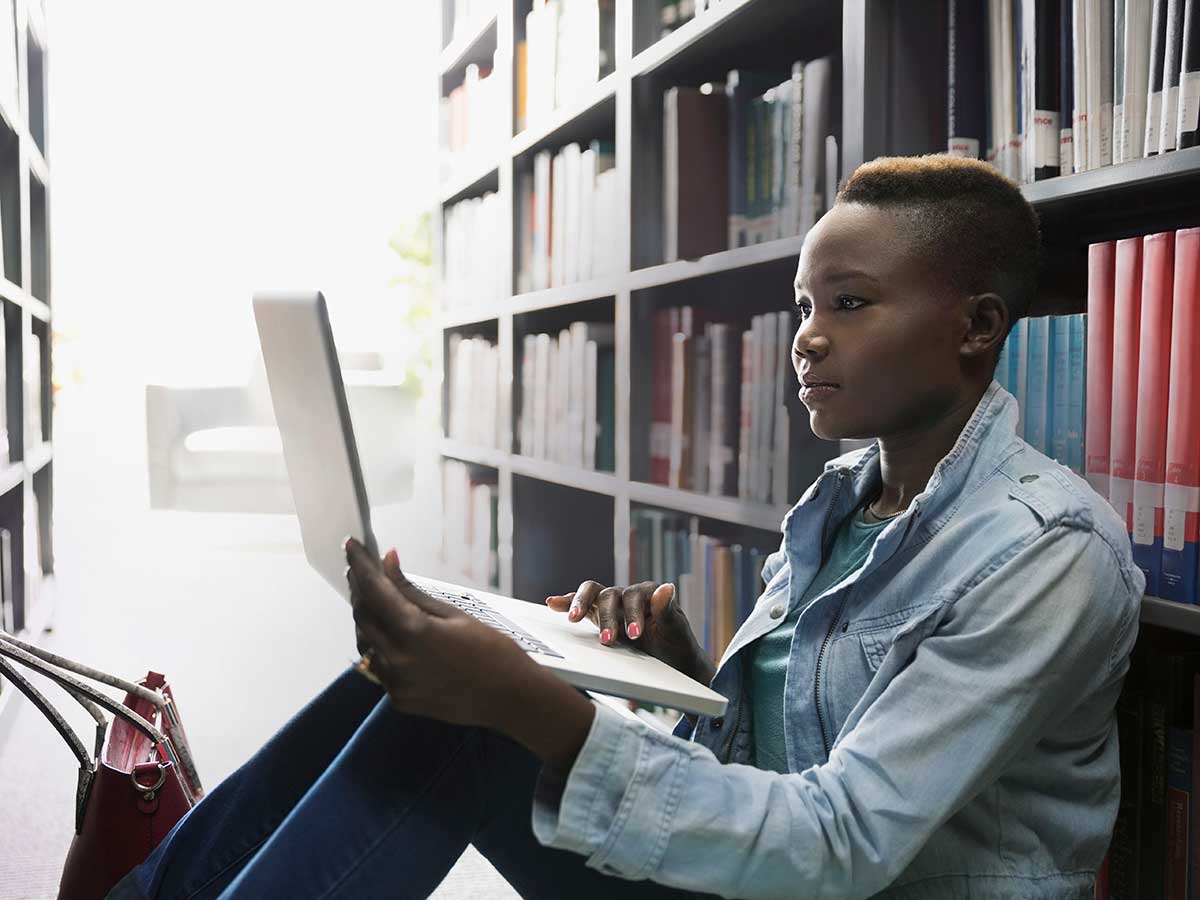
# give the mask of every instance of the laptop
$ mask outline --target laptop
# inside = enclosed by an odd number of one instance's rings
[[[266,292],[254,294],[253,306],[272,399],[307,561],[344,599],[349,599],[342,542],[348,535],[360,540],[369,551],[379,556],[370,518],[370,509],[336,350],[324,299],[320,292]],[[632,646],[601,646],[596,627],[589,621],[574,623],[546,606],[408,573],[410,580],[435,597],[510,635],[531,658],[574,686],[607,695],[713,716],[724,714],[727,698]]]

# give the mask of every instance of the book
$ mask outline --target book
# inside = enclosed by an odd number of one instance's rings
[[[671,376],[670,380],[671,394],[670,447],[669,487],[687,490],[692,488],[692,435],[695,405],[695,351],[692,335],[682,332],[672,334]]]
[[[1143,237],[1143,252],[1140,336],[1137,376],[1135,466],[1133,490],[1133,553],[1135,562],[1145,575],[1147,593],[1157,596],[1161,566],[1168,394],[1169,390],[1174,258],[1174,232],[1163,232]]]
[[[1057,63],[1060,41],[1058,34],[1061,0],[1024,0],[1025,35],[1022,47],[1032,48],[1032,52],[1026,51],[1023,59],[1027,60],[1030,71],[1026,73],[1023,86],[1026,96],[1026,154],[1028,161],[1025,181],[1040,180],[1060,175],[1060,97],[1057,80],[1060,71]]]
[[[1145,726],[1145,695],[1141,681],[1142,661],[1135,656],[1134,664],[1126,678],[1117,702],[1116,717],[1119,748],[1120,799],[1108,856],[1111,897],[1138,898],[1139,875],[1142,865],[1142,849],[1141,840],[1144,790],[1142,757]]]
[[[950,155],[980,159],[981,146],[985,139],[984,118],[986,106],[986,73],[987,61],[985,20],[979,13],[979,4],[974,0],[951,0],[947,8],[948,20],[947,26],[948,46],[947,150]]]
[[[737,473],[737,496],[743,499],[750,499],[750,471],[753,394],[753,381],[755,369],[756,347],[755,335],[752,329],[741,333],[741,374],[739,390],[739,397]]]
[[[753,99],[762,95],[775,81],[770,75],[760,71],[739,69],[729,71],[726,76],[725,91],[727,106],[727,137],[728,155],[727,164],[729,221],[727,247],[734,248],[748,245],[750,241],[746,230],[750,214],[747,202],[750,175],[749,162],[753,157],[750,139],[748,108]]]
[[[1144,157],[1144,137],[1146,121],[1147,91],[1149,69],[1152,0],[1125,0],[1123,53],[1124,57],[1124,84],[1125,88],[1121,156],[1122,162]]]
[[[1158,597],[1179,602],[1197,604],[1198,541],[1200,536],[1200,370],[1194,363],[1200,356],[1200,227],[1176,232],[1170,355],[1170,378],[1166,435],[1163,540]]]
[[[1200,124],[1200,8],[1195,0],[1185,0],[1181,56],[1176,145],[1179,150],[1194,146],[1198,143],[1198,128]]]
[[[1098,131],[1099,145],[1099,166],[1112,165],[1114,87],[1114,55],[1115,49],[1114,0],[1098,0],[1100,33],[1100,52],[1097,64],[1100,83],[1099,113],[1100,119]]]
[[[831,131],[833,66],[831,57],[824,57],[805,64],[803,78],[803,128],[800,168],[799,234],[806,234],[826,207],[829,199],[824,194],[824,166],[825,136]]]
[[[596,402],[598,421],[596,432],[595,467],[599,471],[616,472],[616,415],[615,408],[616,396],[615,353],[612,348],[598,348],[596,363]]]
[[[1163,896],[1172,900],[1189,900],[1191,894],[1190,879],[1191,873],[1190,848],[1192,824],[1191,820],[1192,756],[1193,733],[1191,729],[1168,724],[1166,746],[1166,811],[1167,817],[1166,842],[1165,891]]]
[[[1109,499],[1115,510],[1126,519],[1126,528],[1133,535],[1133,487],[1136,459],[1136,422],[1138,391],[1138,359],[1140,339],[1142,274],[1142,238],[1127,238],[1117,242],[1115,257],[1113,335]]]
[[[1073,138],[1074,130],[1074,60],[1073,27],[1073,0],[1061,0],[1059,24],[1059,96],[1060,120],[1059,143],[1059,170],[1062,175],[1070,174],[1075,171]]]
[[[664,159],[663,236],[664,262],[697,257],[724,249],[728,235],[729,197],[726,192],[697,189],[702,184],[724,185],[728,179],[728,103],[725,97],[709,89],[671,87],[664,95],[663,135]]]
[[[773,433],[771,469],[772,482],[768,500],[777,507],[785,506],[789,498],[789,463],[790,423],[786,400],[789,386],[796,383],[791,357],[794,334],[792,314],[786,310],[776,313],[776,334],[778,346],[775,370],[775,388],[773,404]]]
[[[1092,134],[1092,129],[1089,123],[1090,107],[1088,62],[1095,56],[1088,53],[1087,12],[1089,5],[1088,0],[1073,0],[1073,29],[1074,67],[1072,80],[1074,89],[1073,132],[1073,145],[1074,153],[1073,170],[1078,173],[1090,169],[1090,153],[1089,144]]]
[[[1161,121],[1164,60],[1166,47],[1167,11],[1167,0],[1153,0],[1152,8],[1147,87],[1146,118],[1143,136],[1143,155],[1148,156],[1158,154]]]
[[[710,494],[737,496],[737,458],[739,425],[740,361],[740,342],[733,326],[726,323],[710,323],[705,327],[709,339],[712,367],[712,387],[711,391],[709,469],[708,485]]]
[[[1110,460],[1109,454],[1111,433],[1114,300],[1116,243],[1111,241],[1091,244],[1088,249],[1088,281],[1087,294],[1086,381],[1088,389],[1086,395],[1085,476],[1092,488],[1103,497],[1109,498]]]
[[[1105,75],[1112,65],[1104,59],[1105,10],[1111,9],[1108,0],[1085,0],[1087,10],[1084,14],[1086,41],[1085,52],[1087,58],[1085,68],[1087,80],[1086,94],[1087,114],[1087,139],[1086,156],[1088,169],[1095,169],[1104,164],[1104,147],[1107,142],[1103,137],[1105,130],[1105,118],[1103,110],[1103,88]],[[1111,111],[1108,124],[1111,128]]]
[[[1126,4],[1125,0],[1114,0],[1114,40],[1113,63],[1113,93],[1112,160],[1115,165],[1123,162],[1123,141],[1125,84],[1124,59],[1125,15]]]
[[[706,332],[693,338],[694,366],[694,388],[692,433],[690,441],[692,460],[691,489],[701,493],[707,493],[709,489],[708,483],[711,439],[711,408],[712,380],[711,349],[708,336]]]
[[[1158,145],[1159,152],[1166,152],[1176,149],[1177,143],[1178,108],[1183,40],[1183,24],[1184,5],[1183,0],[1168,0],[1166,11],[1165,42],[1163,61],[1161,112]]]
[[[1016,425],[1016,433],[1024,438],[1026,425],[1026,410],[1028,403],[1028,388],[1029,318],[1021,318],[1014,326],[1009,337],[1012,346],[1010,356],[1011,373],[1010,377],[1016,387],[1015,394],[1018,404],[1018,419]]]
[[[1024,438],[1033,448],[1048,456],[1050,451],[1048,437],[1051,381],[1050,358],[1050,323],[1047,317],[1029,318],[1028,331],[1027,382],[1025,403]]]
[[[1087,393],[1087,314],[1081,313],[1068,317],[1069,349],[1068,421],[1066,439],[1066,465],[1079,475],[1084,475],[1084,454],[1085,408]]]
[[[1067,437],[1070,426],[1070,371],[1071,351],[1070,316],[1054,316],[1048,317],[1049,337],[1050,384],[1047,423],[1047,440],[1049,448],[1049,456],[1064,465],[1069,465],[1067,447]]]
[[[12,635],[23,628],[23,622],[18,622],[17,607],[14,594],[12,535],[8,528],[0,528],[0,628]]]

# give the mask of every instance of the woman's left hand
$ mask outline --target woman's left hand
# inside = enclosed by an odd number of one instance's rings
[[[512,640],[451,605],[435,599],[409,581],[401,571],[394,548],[386,554],[381,564],[356,540],[347,544],[348,578],[359,649],[370,661],[370,672],[381,682],[395,707],[403,712],[460,724],[498,728],[513,696],[545,674]]]

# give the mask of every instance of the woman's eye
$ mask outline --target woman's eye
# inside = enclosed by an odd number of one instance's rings
[[[857,309],[864,305],[863,301],[855,297],[847,295],[839,295],[838,300],[839,308],[846,309]]]
[[[796,319],[802,321],[808,318],[811,311],[810,305],[806,304],[796,304],[793,309],[793,314]]]

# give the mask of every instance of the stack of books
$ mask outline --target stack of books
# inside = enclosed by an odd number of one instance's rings
[[[498,489],[496,472],[449,459],[443,461],[442,559],[454,579],[462,579],[474,585],[496,587],[498,583],[497,525]]]
[[[994,378],[1018,400],[1020,413],[1017,431],[1031,446],[1081,475],[1084,471],[1083,439],[1084,435],[1087,319],[1085,313],[1067,316],[1051,316],[1020,319],[1014,326],[1002,350]]]
[[[505,268],[502,264],[505,211],[498,195],[489,191],[480,197],[465,200],[446,208],[444,218],[443,276],[445,306],[447,310],[484,309],[495,311],[508,292],[502,274]]]
[[[614,330],[611,323],[575,322],[555,336],[548,334],[528,334],[523,338],[520,368],[520,390],[521,404],[518,420],[519,452],[524,455],[594,470],[615,471],[615,385]]]
[[[1022,183],[1096,168],[1196,145],[1200,102],[1200,11],[1195,0],[986,0],[986,16],[980,16],[978,0],[951,0],[949,14],[948,152],[989,160],[1008,176]]]
[[[1089,250],[1086,432],[1085,443],[1086,477],[1126,520],[1135,562],[1146,576],[1146,592],[1152,596],[1192,604],[1197,602],[1197,548],[1200,501],[1200,368],[1195,364],[1200,353],[1200,227],[1092,245]]]
[[[761,570],[769,550],[743,542],[734,542],[701,534],[699,519],[654,509],[636,508],[631,510],[630,563],[634,580],[676,584],[679,600],[696,636],[713,659],[719,659],[738,628],[753,608],[762,590]]]
[[[615,69],[615,0],[533,0],[533,5],[525,20],[525,40],[518,41],[516,49],[516,118],[518,131],[541,124],[558,108],[570,107],[580,102],[590,87]]]
[[[553,154],[548,150],[536,153],[532,170],[519,173],[516,186],[519,293],[565,285],[612,273],[620,268],[619,242],[612,237],[617,227],[620,196],[613,142],[594,140],[584,149],[574,142]]]
[[[653,322],[651,422],[650,429],[650,481],[676,488],[782,506],[787,503],[789,483],[789,417],[784,398],[794,379],[789,357],[793,333],[791,312],[769,313],[752,318],[750,330],[740,331],[735,323],[715,321],[714,310],[676,307],[656,311]]]
[[[829,57],[793,64],[791,77],[779,83],[777,75],[749,70],[730,70],[724,83],[670,88],[664,95],[664,184],[663,257],[666,262],[805,233],[830,204],[837,185],[837,141],[831,132],[833,63]],[[725,181],[729,187],[726,193],[695,190],[695,185]]]
[[[1096,900],[1117,900],[1129,897],[1158,898],[1189,898],[1198,874],[1191,869],[1200,859],[1200,833],[1196,828],[1200,793],[1195,764],[1196,704],[1200,696],[1200,654],[1175,650],[1139,638],[1116,710],[1120,757],[1120,804],[1109,850],[1097,885]]]
[[[460,40],[477,31],[488,20],[496,15],[498,5],[497,0],[448,0],[451,17],[451,42]]]
[[[448,437],[479,447],[503,449],[502,422],[499,410],[503,408],[503,390],[501,386],[499,348],[491,341],[482,337],[466,337],[453,333],[448,339]]]
[[[439,107],[441,144],[439,158],[444,162],[443,181],[462,179],[464,172],[473,172],[495,158],[504,133],[502,117],[504,85],[501,78],[492,76],[498,68],[471,64],[466,66],[464,81],[450,91],[449,96],[441,98]]]

